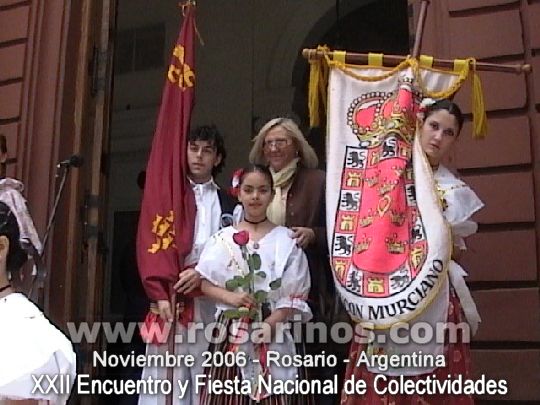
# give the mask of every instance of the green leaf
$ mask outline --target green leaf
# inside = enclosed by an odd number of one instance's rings
[[[259,254],[257,253],[255,253],[251,255],[251,263],[250,268],[251,268],[256,271],[261,269],[261,259]]]
[[[259,304],[263,303],[267,298],[268,294],[266,291],[260,290],[255,292],[254,297],[255,301]]]
[[[228,309],[224,311],[224,314],[225,318],[230,319],[237,319],[241,317],[241,316],[237,309]]]
[[[263,279],[267,278],[266,277],[266,273],[263,271],[257,271],[259,272],[255,273],[255,275]]]
[[[259,316],[259,311],[255,308],[251,308],[249,312],[249,318],[255,321],[257,321]]]
[[[239,276],[238,283],[239,286],[242,287],[249,287],[250,282],[252,277],[251,274],[247,274],[244,276]]]
[[[278,278],[271,282],[269,285],[272,290],[275,290],[281,287],[281,278]]]
[[[230,280],[227,280],[225,286],[228,291],[235,291],[239,286],[238,279],[237,281],[236,277]]]

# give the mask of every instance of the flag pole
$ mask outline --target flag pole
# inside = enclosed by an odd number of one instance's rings
[[[530,73],[532,69],[530,64],[501,64],[482,62],[477,61],[475,65],[476,71],[487,71],[519,74],[526,73]],[[301,55],[306,59],[311,60],[323,59],[327,55],[331,60],[335,57],[333,51],[327,51],[316,49],[304,48]],[[354,64],[368,64],[369,53],[359,53],[347,52],[345,56],[345,63]],[[383,65],[387,67],[394,67],[408,58],[402,55],[391,55],[383,54]],[[433,67],[446,68],[454,68],[454,60],[433,58]]]
[[[173,287],[173,283],[171,283],[169,287],[173,318],[171,327],[171,331],[168,336],[168,341],[167,341],[169,353],[174,357],[176,357],[176,332],[178,321],[178,316],[177,301],[178,295]],[[167,378],[173,388],[166,396],[166,405],[173,405],[173,396],[175,383],[174,378],[174,367],[167,367]],[[183,17],[186,17],[188,8],[196,6],[196,0],[187,0],[179,3]],[[183,268],[183,262],[181,267],[179,268]]]
[[[417,59],[420,54],[420,52],[423,36],[423,32],[424,30],[428,7],[430,3],[430,0],[422,0],[419,18],[417,25],[417,31],[416,29],[415,39],[412,56]]]
[[[171,329],[169,332],[167,344],[169,353],[175,358],[176,356],[176,346],[175,341],[176,337],[177,319],[178,315],[177,310],[177,295],[171,283],[170,288],[170,293],[173,318],[172,323]],[[173,401],[173,396],[175,384],[174,377],[174,367],[167,367],[167,379],[171,384],[172,389],[166,396],[166,405],[172,405]]]

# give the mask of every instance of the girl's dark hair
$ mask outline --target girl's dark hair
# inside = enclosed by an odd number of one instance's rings
[[[256,172],[263,174],[268,180],[270,184],[272,191],[274,186],[273,182],[273,178],[271,173],[268,167],[263,165],[255,164],[247,167],[243,169],[242,173],[239,179],[239,185],[241,185],[242,184],[244,179],[248,174]]]
[[[188,142],[203,141],[207,141],[211,142],[216,149],[217,155],[221,155],[221,160],[219,164],[212,169],[212,174],[214,177],[218,175],[225,165],[226,156],[226,152],[224,144],[224,139],[223,137],[215,125],[203,125],[205,126],[200,126],[190,131],[188,138]]]
[[[14,214],[6,204],[0,201],[0,236],[6,236],[9,241],[9,251],[7,257],[7,272],[13,272],[18,271],[24,264],[27,260],[28,256],[21,246],[20,241],[20,234],[17,219]]]
[[[430,105],[426,107],[425,114],[425,120],[432,114],[437,111],[442,110],[446,110],[450,114],[455,117],[458,124],[458,135],[461,130],[463,125],[464,119],[462,112],[458,105],[448,99],[441,99]]]

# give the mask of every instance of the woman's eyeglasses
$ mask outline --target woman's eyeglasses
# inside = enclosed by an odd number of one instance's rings
[[[263,144],[263,148],[266,149],[270,149],[273,147],[280,149],[285,147],[291,144],[291,141],[288,139],[276,139],[272,140],[265,140]]]

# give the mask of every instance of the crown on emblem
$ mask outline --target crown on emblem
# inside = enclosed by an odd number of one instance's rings
[[[365,178],[364,181],[369,185],[367,186],[372,187],[378,183],[378,176],[372,176],[374,177]]]
[[[361,218],[359,221],[361,227],[366,227],[372,224],[373,222],[374,217],[371,213]]]
[[[379,195],[384,195],[391,191],[394,187],[394,185],[390,183],[384,183],[379,189]]]
[[[355,245],[355,252],[357,253],[361,253],[367,250],[368,250],[372,240],[372,238],[367,238],[365,234],[364,234],[362,239]]]
[[[392,237],[386,238],[385,242],[389,253],[398,254],[404,253],[405,251],[405,247],[406,243],[401,241],[397,241],[397,234],[394,234]]]
[[[392,223],[397,226],[402,226],[404,222],[405,218],[405,213],[401,213],[394,210],[391,210],[390,218]]]

